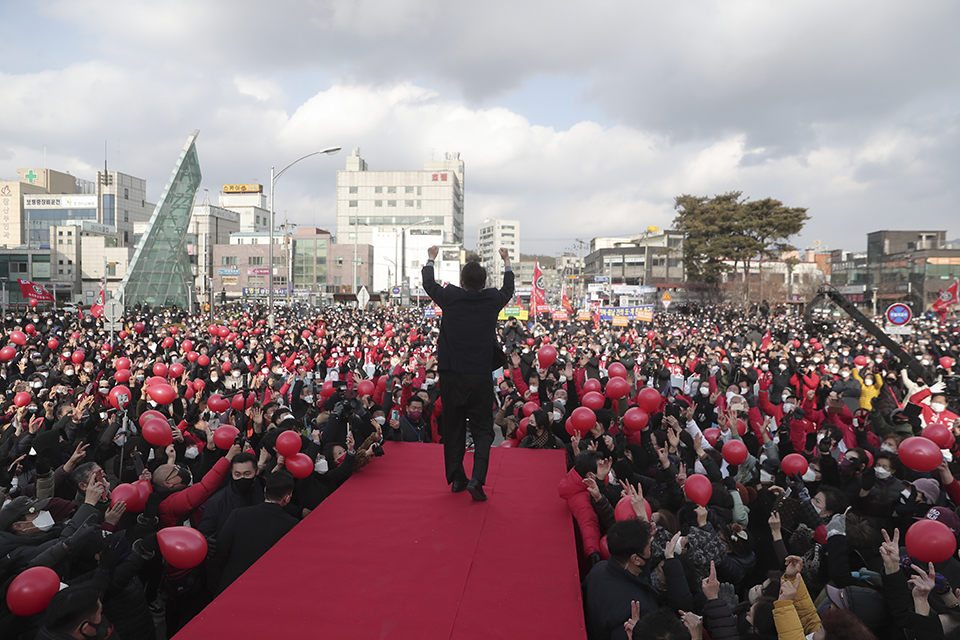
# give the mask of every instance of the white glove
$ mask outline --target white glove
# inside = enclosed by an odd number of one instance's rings
[[[943,393],[946,389],[946,384],[941,380],[934,384],[929,387],[932,395],[937,395]]]

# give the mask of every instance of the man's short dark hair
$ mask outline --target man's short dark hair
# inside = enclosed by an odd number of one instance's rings
[[[486,283],[487,274],[485,268],[478,262],[472,261],[465,264],[461,272],[461,282],[464,289],[471,290],[482,290]]]
[[[95,587],[83,585],[67,587],[55,594],[48,605],[46,611],[45,626],[49,631],[69,636],[86,620],[94,618],[99,607],[99,591]]]
[[[597,451],[592,451],[588,450],[580,453],[575,457],[574,467],[579,475],[585,479],[589,473],[596,474],[599,462],[605,459],[604,455]]]
[[[87,483],[89,476],[95,469],[99,467],[99,464],[93,461],[88,461],[77,466],[71,474],[71,478],[79,488],[80,483]]]
[[[294,491],[294,478],[289,472],[282,470],[268,474],[266,478],[266,483],[264,494],[265,498],[272,501],[279,501]]]
[[[673,611],[663,608],[642,616],[633,633],[634,637],[646,640],[689,640],[690,634],[686,627]]]
[[[235,456],[231,462],[231,468],[238,465],[246,463],[252,463],[256,469],[258,465],[258,461],[257,457],[253,454],[249,452],[241,452]]]
[[[408,407],[411,402],[419,402],[421,405],[421,409],[426,403],[423,398],[418,395],[413,395],[407,400]]]
[[[821,485],[818,490],[818,493],[823,493],[824,499],[825,509],[835,513],[843,513],[846,509],[848,505],[848,501],[842,491],[834,487],[827,485]]]
[[[632,555],[642,556],[651,540],[651,528],[649,522],[636,518],[618,521],[608,530],[607,541],[610,552],[611,558],[622,564],[627,562]]]

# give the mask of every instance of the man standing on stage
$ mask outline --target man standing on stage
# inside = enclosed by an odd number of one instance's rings
[[[500,254],[506,267],[502,289],[486,289],[486,270],[477,262],[468,262],[461,271],[460,286],[442,286],[434,280],[434,262],[439,248],[433,245],[428,251],[429,260],[422,269],[423,288],[443,311],[437,347],[440,392],[442,403],[441,433],[443,437],[446,480],[455,494],[467,490],[475,500],[487,500],[483,491],[493,439],[493,411],[495,399],[491,372],[503,365],[505,361],[496,337],[497,319],[500,311],[512,298],[514,291],[514,278],[507,249],[501,247]],[[472,479],[468,479],[463,466],[466,440],[466,419],[468,419],[474,444],[474,462]]]

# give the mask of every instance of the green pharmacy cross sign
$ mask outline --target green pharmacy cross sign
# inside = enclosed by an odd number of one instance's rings
[[[30,184],[33,184],[39,176],[39,175],[35,173],[31,168],[24,176]]]

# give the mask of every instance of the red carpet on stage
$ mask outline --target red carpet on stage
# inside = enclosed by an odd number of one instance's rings
[[[492,449],[486,488],[488,502],[475,502],[468,493],[452,494],[443,479],[443,457],[441,445],[390,442],[385,445],[386,455],[373,461],[343,485],[178,634],[176,640],[207,640],[211,638],[280,638],[284,640],[317,637],[369,639],[407,638],[454,639],[524,638],[585,639],[585,635],[573,524],[565,503],[558,497],[557,486],[566,469],[564,451]],[[467,454],[466,466],[469,475],[473,455]]]

